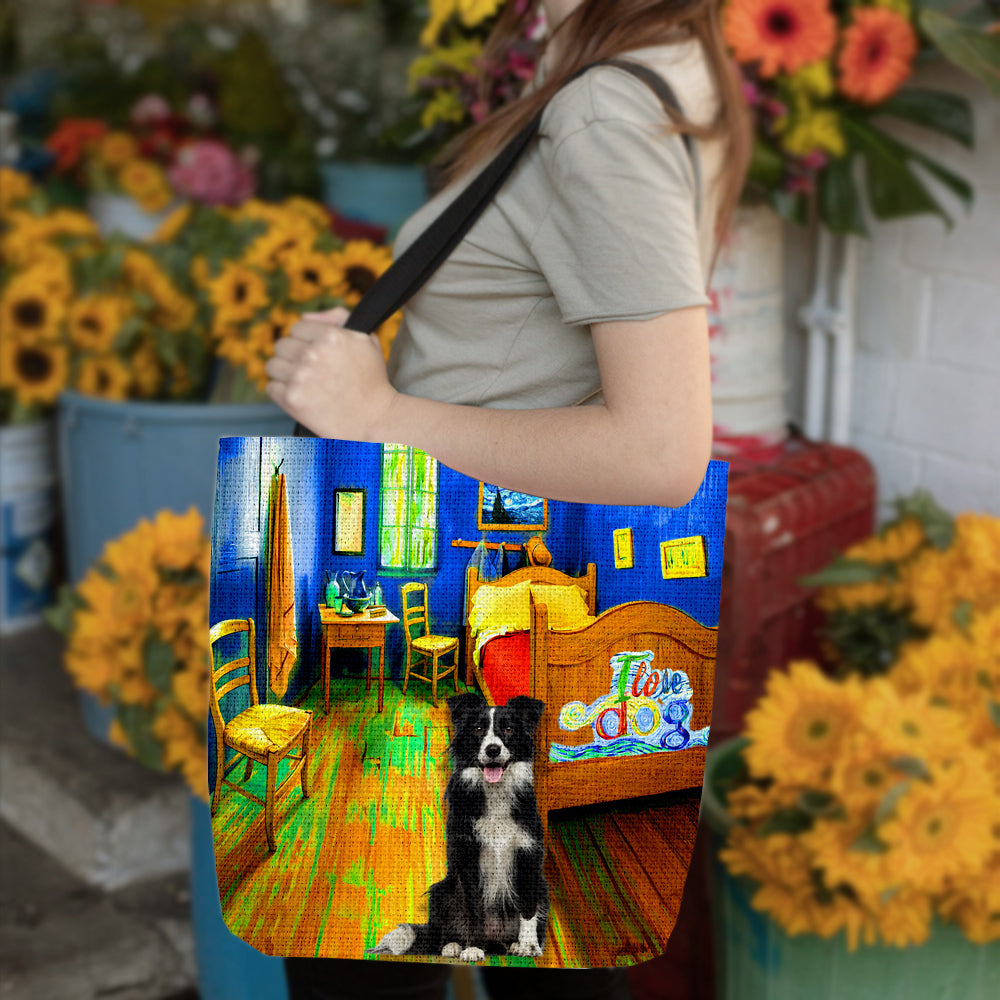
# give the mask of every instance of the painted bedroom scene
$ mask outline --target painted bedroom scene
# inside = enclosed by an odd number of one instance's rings
[[[477,691],[493,706],[523,694],[546,703],[535,741],[534,791],[547,836],[545,874],[551,896],[542,958],[488,957],[491,963],[571,967],[631,965],[663,952],[677,915],[695,835],[711,715],[728,466],[713,461],[695,498],[683,508],[590,506],[527,497],[467,478],[412,447],[296,438],[223,438],[220,445],[213,537],[210,618],[215,688],[208,737],[215,854],[223,916],[232,931],[263,953],[358,958],[396,924],[427,920],[427,888],[446,874],[444,790],[451,772],[449,697]]]

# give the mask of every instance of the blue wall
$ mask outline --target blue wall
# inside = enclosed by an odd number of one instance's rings
[[[400,586],[413,578],[427,583],[434,630],[444,634],[462,634],[464,573],[474,549],[451,546],[452,539],[477,540],[478,482],[439,465],[438,569],[432,574],[402,577],[378,574],[379,485],[381,445],[307,438],[229,438],[221,440],[216,494],[210,621],[233,617],[254,617],[258,624],[258,681],[262,695],[266,692],[264,570],[269,480],[279,461],[286,477],[292,538],[300,661],[292,675],[285,701],[295,702],[318,678],[321,660],[318,604],[324,602],[326,574],[364,570],[369,589],[379,579],[389,608],[400,618]],[[482,533],[490,542],[523,542],[536,533],[543,535],[555,568],[571,573],[581,572],[591,560],[598,565],[598,611],[632,599],[656,600],[678,607],[706,625],[717,625],[725,511],[727,465],[713,461],[697,496],[685,508],[592,506],[549,501],[547,532],[497,530]],[[333,495],[335,488],[366,488],[364,556],[333,555]],[[693,535],[705,536],[708,577],[666,581],[661,578],[659,542]],[[632,526],[636,568],[614,569],[612,530]],[[387,675],[401,679],[403,640],[401,628],[390,628],[387,637]],[[354,651],[337,651],[337,657],[350,657]]]

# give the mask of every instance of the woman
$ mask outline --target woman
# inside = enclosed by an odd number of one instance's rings
[[[377,339],[344,328],[346,309],[305,316],[279,344],[268,366],[270,397],[318,436],[413,445],[467,476],[530,494],[586,503],[684,505],[704,478],[712,441],[706,285],[717,246],[742,187],[751,148],[748,115],[722,39],[717,0],[542,0],[550,30],[539,71],[525,95],[464,133],[445,155],[444,188],[401,228],[394,248],[398,257],[495,153],[544,106],[539,134],[472,229],[408,305],[386,369]],[[450,970],[446,966],[297,959],[287,963],[294,999],[344,996],[440,997]],[[622,970],[483,969],[492,997],[627,997],[628,987]],[[670,83],[687,117],[672,128],[657,96],[646,83],[618,67],[595,67],[563,86],[579,68],[616,56],[643,63]],[[510,44],[532,12],[509,0],[484,55]],[[698,170],[689,157],[677,128],[695,137]]]

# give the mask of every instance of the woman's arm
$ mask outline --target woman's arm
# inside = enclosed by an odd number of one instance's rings
[[[704,476],[712,444],[708,334],[704,306],[669,311],[651,320],[598,323],[591,326],[604,394],[604,405],[525,410],[484,408],[438,402],[400,393],[389,384],[377,339],[338,326],[348,318],[345,309],[302,320],[276,347],[275,357],[267,364],[269,395],[291,415],[320,436],[408,444],[428,452],[448,466],[474,478],[533,495],[575,502],[680,506],[692,498]]]

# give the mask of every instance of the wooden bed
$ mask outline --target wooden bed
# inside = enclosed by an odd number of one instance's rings
[[[551,761],[551,744],[578,746],[592,742],[594,729],[588,724],[572,732],[559,726],[560,709],[572,701],[590,705],[611,692],[611,657],[623,651],[653,651],[652,663],[660,672],[665,668],[686,673],[692,690],[689,729],[696,730],[710,726],[717,630],[702,625],[674,607],[649,601],[634,601],[608,609],[586,627],[573,631],[550,631],[546,606],[530,599],[530,657],[529,694],[547,704],[538,732],[534,776],[539,809],[544,823],[550,810],[608,802],[702,785],[706,747],[698,746],[597,759]],[[585,574],[575,578],[548,567],[531,567],[517,570],[490,584],[480,581],[476,569],[469,569],[466,619],[479,586],[513,586],[524,581],[560,585],[575,584],[583,589],[591,616],[596,608],[596,565],[590,564]],[[488,702],[495,704],[481,669],[473,661],[474,642],[466,625],[467,684],[474,676]]]

